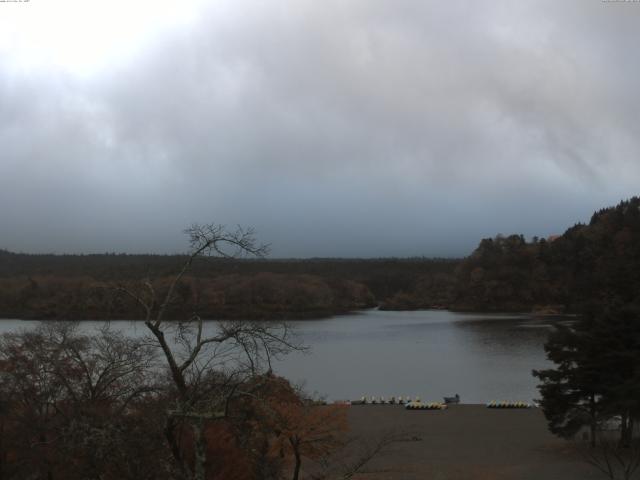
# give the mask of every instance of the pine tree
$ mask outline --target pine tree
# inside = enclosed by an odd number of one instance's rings
[[[543,382],[538,388],[542,396],[541,404],[551,432],[562,437],[570,438],[585,426],[589,427],[592,445],[595,441],[595,433],[603,408],[602,399],[604,391],[604,374],[598,363],[600,344],[587,330],[560,325],[551,335],[545,347],[548,359],[556,364],[556,368],[538,371],[534,370],[533,374]]]
[[[622,419],[621,444],[631,443],[633,422],[640,417],[640,317],[637,312],[629,307],[609,306],[605,308],[595,308],[573,327],[559,326],[545,345],[548,359],[556,364],[555,368],[533,372],[542,382],[539,389],[542,396],[541,405],[548,421],[551,432],[563,437],[572,437],[583,427],[588,426],[591,434],[591,444],[595,444],[596,432],[599,421],[618,415]]]

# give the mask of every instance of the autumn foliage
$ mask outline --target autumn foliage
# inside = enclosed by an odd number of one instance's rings
[[[342,405],[326,405],[301,396],[289,383],[286,379],[267,374],[265,383],[261,388],[262,392],[261,399],[249,399],[239,406],[241,412],[244,411],[246,420],[249,424],[249,430],[255,432],[254,439],[263,437],[264,454],[274,458],[280,458],[293,472],[292,479],[298,479],[304,458],[314,461],[326,458],[344,445],[346,432],[348,428],[347,417],[347,407]]]
[[[154,367],[155,352],[144,341],[126,338],[106,328],[91,335],[84,335],[73,324],[47,324],[35,331],[4,335],[0,344],[0,480],[37,479],[56,480],[104,479],[162,479],[180,478],[176,473],[164,426],[175,397],[172,386],[162,371]],[[206,478],[239,480],[293,478],[305,462],[319,459],[340,448],[347,427],[345,407],[316,405],[299,394],[285,379],[269,373],[255,377],[238,387],[240,394],[230,398],[228,416],[207,421],[204,429],[207,448]],[[186,459],[193,458],[193,433],[186,421],[176,426],[179,450]]]
[[[448,303],[456,260],[419,258],[401,259],[326,259],[284,260],[197,258],[182,282],[171,316],[177,320],[189,314],[195,309],[206,319],[286,319],[317,318],[380,305],[396,308],[439,305]],[[113,293],[113,283],[136,283],[150,275],[159,289],[169,282],[186,257],[179,255],[34,255],[13,253],[0,249],[0,316],[7,318],[40,319],[143,319],[135,303]],[[409,303],[400,301],[405,294],[412,296]]]

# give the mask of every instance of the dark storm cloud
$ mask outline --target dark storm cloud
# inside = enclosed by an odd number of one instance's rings
[[[568,1],[504,2],[336,1],[218,2],[202,8],[194,25],[158,34],[148,47],[89,76],[55,68],[17,69],[9,55],[0,56],[0,191],[2,232],[0,247],[31,251],[179,251],[186,245],[179,231],[193,221],[253,224],[278,256],[466,255],[482,236],[513,232],[545,236],[588,218],[592,210],[636,193],[639,176],[640,127],[637,121],[640,101],[635,80],[640,72],[640,58],[633,52],[640,39],[638,4]]]

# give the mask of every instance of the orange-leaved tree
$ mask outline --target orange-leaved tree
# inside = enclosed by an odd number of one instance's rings
[[[318,462],[325,460],[333,453],[345,445],[348,426],[347,417],[347,407],[343,405],[326,405],[307,398],[293,387],[286,379],[267,373],[263,379],[263,387],[260,395],[253,397],[250,404],[253,414],[254,430],[260,430],[269,436],[269,451],[272,456],[277,455],[291,463],[293,480],[300,479],[303,457]]]

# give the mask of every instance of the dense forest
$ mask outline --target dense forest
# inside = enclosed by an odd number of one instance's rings
[[[473,253],[460,264],[456,271],[455,292],[450,305],[458,309],[531,310],[570,312],[582,312],[593,302],[604,303],[616,302],[631,305],[640,305],[640,198],[635,197],[614,207],[603,209],[593,214],[589,224],[577,224],[569,229],[562,235],[548,240],[535,238],[529,243],[520,235],[500,236],[493,239],[484,239]]]
[[[178,299],[168,314],[177,317],[196,310],[207,318],[245,318],[260,319],[321,317],[375,306],[391,310],[434,308],[483,311],[534,311],[542,313],[581,312],[590,301],[613,297],[626,304],[640,304],[640,199],[635,197],[616,206],[595,212],[588,224],[576,224],[560,236],[527,240],[521,234],[482,239],[473,253],[464,259],[411,258],[407,259],[238,259],[198,258],[189,274],[180,284]],[[118,294],[118,285],[150,278],[160,291],[183,262],[185,256],[103,254],[99,255],[31,255],[0,251],[0,317],[57,319],[66,318],[139,318],[142,313],[131,300]]]
[[[452,277],[459,260],[414,258],[406,259],[292,259],[227,259],[203,257],[196,259],[189,273],[180,284],[176,302],[168,312],[169,316],[179,317],[196,310],[206,318],[245,318],[258,319],[313,318],[348,312],[392,302],[409,292],[424,291],[420,304],[411,306],[424,308],[446,304],[447,296],[437,288]],[[118,293],[119,285],[136,283],[149,277],[157,289],[162,290],[185,261],[186,256],[138,255],[30,255],[0,251],[0,316],[14,318],[66,319],[140,318],[142,314],[133,301]]]

